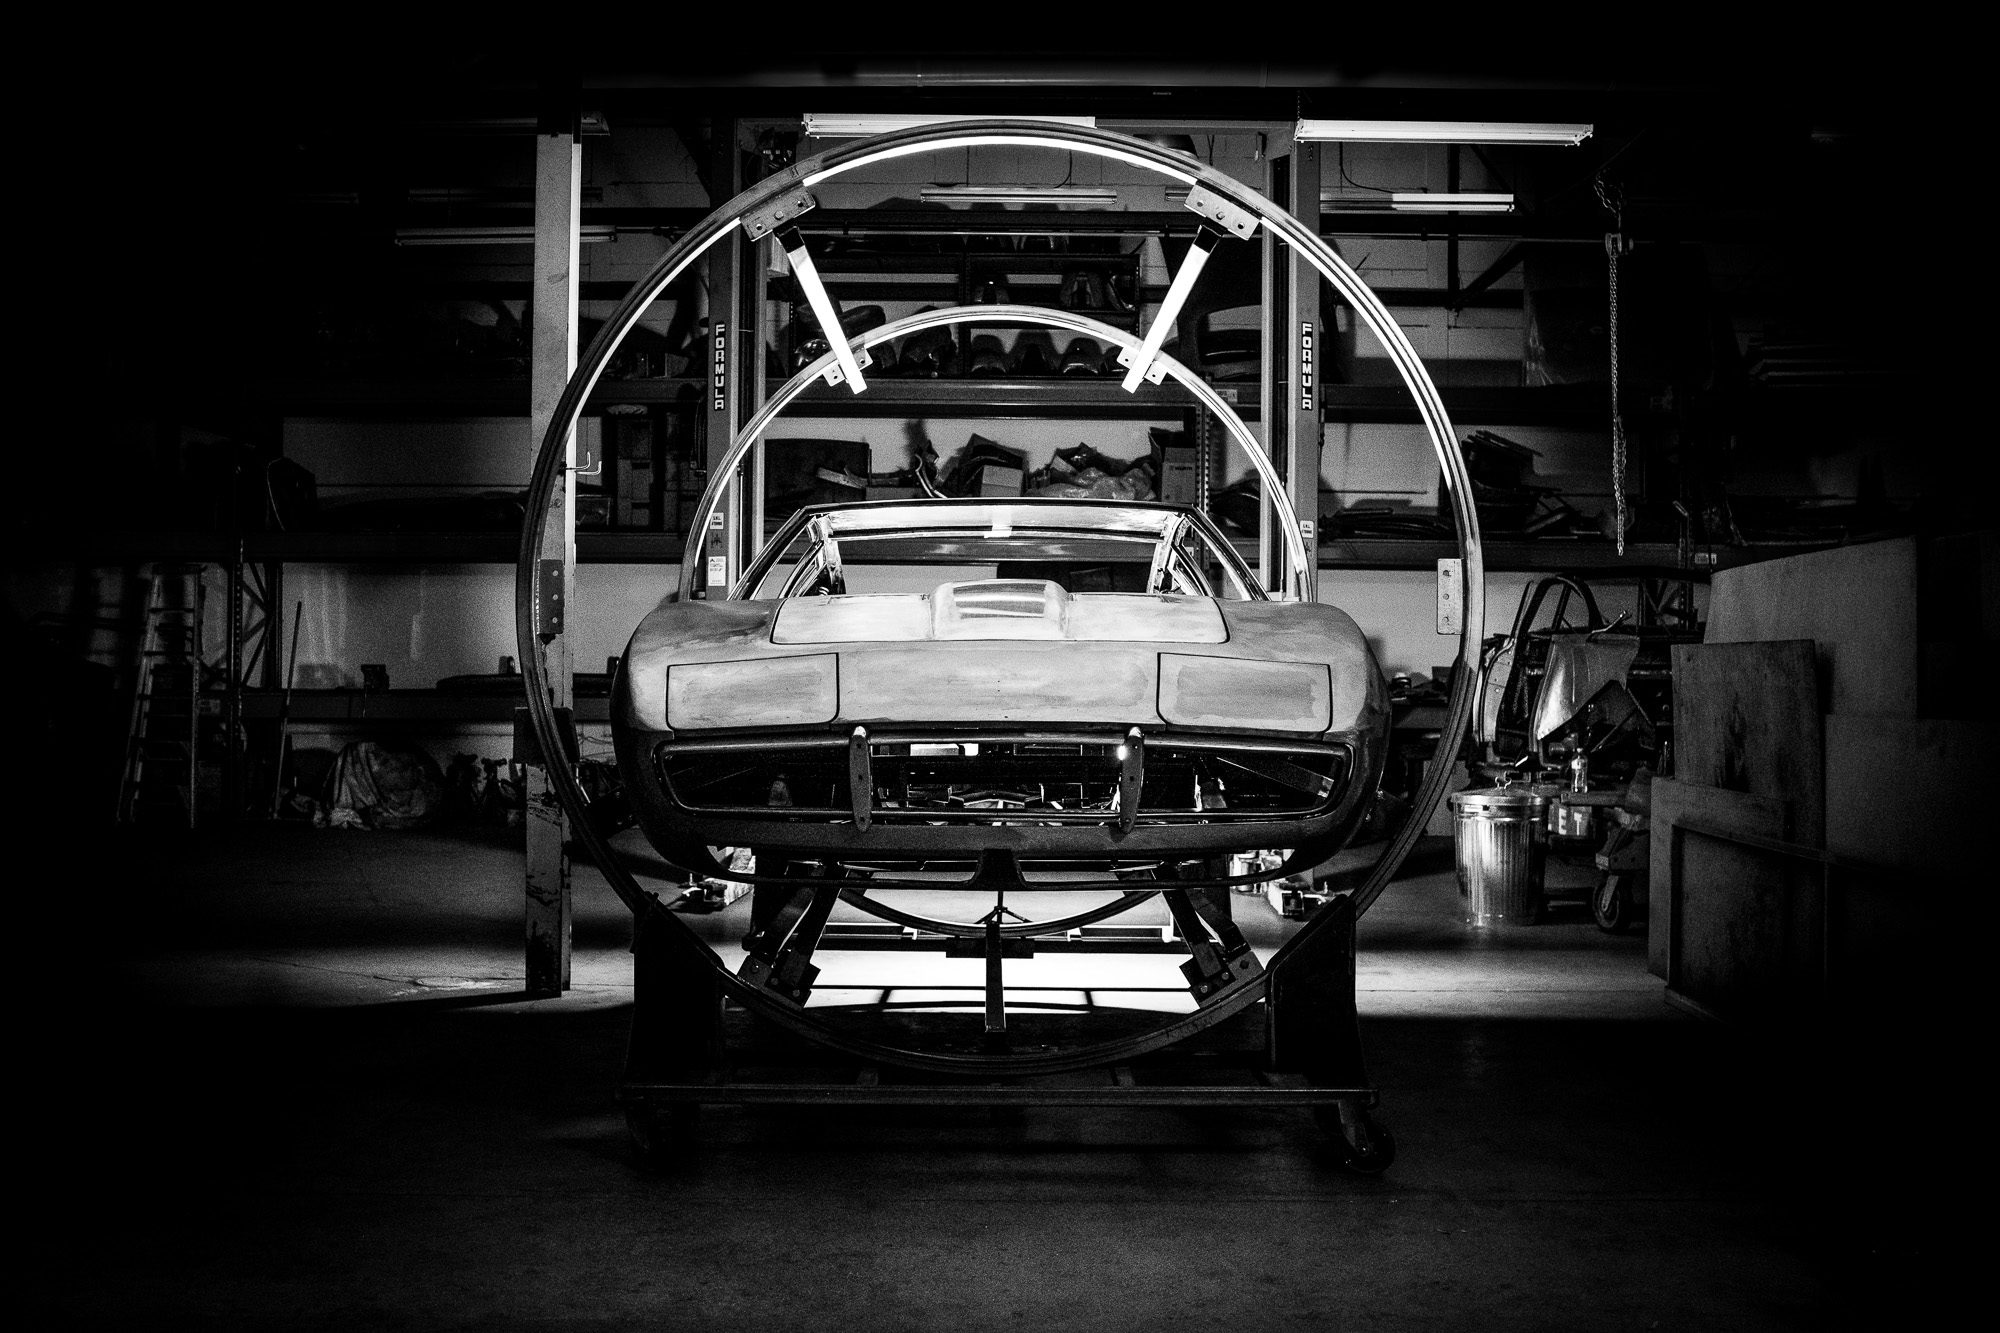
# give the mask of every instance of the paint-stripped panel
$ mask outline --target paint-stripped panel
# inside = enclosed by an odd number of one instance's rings
[[[661,606],[643,620],[630,641],[622,664],[629,695],[628,724],[643,730],[661,730],[667,726],[667,673],[674,663],[751,659],[769,655],[769,625],[774,603],[715,601],[675,601]]]
[[[1159,595],[1086,593],[1069,595],[1060,630],[1078,642],[1126,642],[1222,644],[1229,638],[1221,613],[1212,601],[1202,598]],[[935,595],[876,595],[795,598],[782,604],[777,613],[770,641],[780,645],[916,641],[934,634]],[[971,625],[961,616],[949,618],[953,631],[935,635],[942,638],[1057,638],[1056,622],[997,616]]]
[[[840,715],[843,724],[903,720],[936,723],[1084,723],[1140,725],[1157,724],[1155,651],[1139,645],[1128,649],[1083,648],[1072,643],[972,643],[854,649],[842,653]]]
[[[667,721],[676,730],[824,724],[832,720],[836,709],[838,659],[833,653],[759,660],[675,665],[667,675]]]
[[[795,598],[782,603],[777,613],[771,638],[774,644],[816,644],[877,641],[900,642],[924,639],[930,630],[931,614],[928,595],[874,595]]]
[[[1329,726],[1331,711],[1330,673],[1324,664],[1259,662],[1232,658],[1161,654],[1159,712],[1168,722],[1186,726],[1295,732],[1322,732]]]
[[[1228,640],[1228,631],[1214,602],[1205,598],[1160,595],[1091,593],[1072,595],[1069,618],[1070,637],[1080,642],[1107,641],[1200,644],[1221,644]]]

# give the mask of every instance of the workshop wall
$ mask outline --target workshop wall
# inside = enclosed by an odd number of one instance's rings
[[[514,620],[515,575],[511,565],[365,566],[301,563],[287,568],[286,602],[303,604],[298,650],[298,688],[352,688],[361,685],[360,663],[385,665],[393,688],[427,688],[448,677],[496,672],[501,658],[518,658]],[[577,600],[567,623],[576,671],[602,672],[607,657],[620,655],[639,620],[678,587],[676,565],[578,565]]]
[[[283,598],[304,603],[297,682],[304,688],[354,687],[363,663],[382,663],[396,688],[426,688],[447,677],[490,672],[514,654],[512,569],[501,565],[307,565],[290,566]],[[520,417],[413,420],[296,417],[284,423],[283,452],[313,472],[324,507],[400,497],[516,495],[526,486],[534,443]],[[1152,172],[1085,154],[981,145],[875,163],[817,186],[819,203],[831,209],[909,208],[925,185],[967,183],[1111,185],[1121,188],[1129,208],[1172,210],[1174,185]],[[1156,420],[877,420],[786,415],[769,436],[865,441],[876,473],[907,466],[912,440],[925,438],[945,461],[975,435],[1022,452],[1031,471],[1078,442],[1117,458],[1145,457]],[[1319,521],[1359,507],[1436,517],[1439,470],[1427,437],[1418,426],[1330,422],[1326,429]],[[1387,673],[1430,677],[1452,657],[1457,639],[1435,633],[1435,581],[1428,571],[1323,570],[1320,596],[1355,615]],[[1441,385],[1514,385],[1522,383],[1524,316],[1518,308],[1447,310],[1398,305],[1392,312]],[[707,202],[678,134],[639,130],[585,142],[585,189],[618,206],[703,207]],[[643,615],[675,586],[674,566],[580,565],[570,641],[578,671],[600,671]],[[1498,432],[1536,451],[1532,483],[1555,488],[1586,517],[1599,518],[1609,506],[1603,429],[1501,427]],[[1336,192],[1447,188],[1444,152],[1405,146],[1354,145],[1325,154],[1323,188]],[[1376,288],[1442,290],[1447,284],[1447,241],[1413,237],[1342,241],[1342,255]],[[1343,311],[1335,311],[1328,380],[1364,384],[1397,382],[1384,350]],[[663,237],[631,234],[579,251],[585,283],[630,282],[648,273],[667,244]],[[1241,181],[1263,184],[1265,137],[1252,133],[1195,136],[1196,157]],[[641,328],[663,344],[683,335],[701,311],[697,294],[655,304]],[[1505,632],[1529,575],[1489,575],[1485,634]],[[518,247],[462,257],[469,277],[526,277],[530,255]],[[1458,271],[1479,273],[1497,256],[1502,243],[1461,237]],[[1213,484],[1227,486],[1252,472],[1240,449],[1226,441]],[[1142,248],[1142,281],[1164,285],[1172,270],[1158,240]],[[613,303],[585,301],[580,308],[585,340]],[[1631,589],[1600,589],[1607,615],[1631,609]],[[524,321],[532,313],[515,303],[493,313],[495,319]],[[524,154],[512,167],[525,185],[531,164]],[[827,144],[805,138],[797,149],[805,157]],[[1499,278],[1500,290],[1521,286],[1517,271]],[[891,320],[919,306],[886,305]],[[1467,178],[1456,188],[1483,189],[1493,183]]]
[[[513,656],[513,570],[494,566],[372,566],[296,565],[289,570],[287,599],[306,601],[298,681],[303,688],[355,685],[361,662],[385,664],[397,687],[425,687],[446,676],[493,671],[499,655]],[[312,468],[335,505],[347,497],[511,490],[526,486],[528,461],[525,424],[508,418],[405,422],[296,418],[286,423],[286,452]],[[1115,458],[1144,458],[1153,424],[1142,420],[941,419],[873,421],[826,417],[787,417],[774,424],[767,438],[850,439],[868,444],[872,471],[906,467],[912,440],[926,438],[946,461],[974,434],[1025,453],[1030,470],[1048,463],[1056,450],[1084,442]],[[1436,515],[1440,469],[1421,426],[1332,423],[1326,428],[1321,511],[1329,516],[1348,506],[1381,506],[1424,515]],[[1427,572],[1336,569],[1321,572],[1321,598],[1344,605],[1371,636],[1386,671],[1428,675],[1450,657],[1449,642],[1435,634],[1434,578]],[[599,670],[604,657],[619,653],[637,620],[677,585],[675,566],[580,565],[572,644],[579,670]],[[1508,427],[1509,437],[1538,451],[1534,482],[1559,487],[1566,500],[1594,516],[1609,509],[1597,432],[1579,429]],[[1529,575],[1489,575],[1487,633],[1505,633]],[[1217,480],[1221,485],[1250,473],[1249,461],[1228,441]],[[1634,609],[1630,588],[1608,585],[1599,592],[1606,616]]]

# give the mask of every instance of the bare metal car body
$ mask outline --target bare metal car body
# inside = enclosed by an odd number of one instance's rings
[[[873,502],[802,509],[774,535],[726,600],[669,600],[641,621],[622,660],[611,716],[621,770],[647,836],[669,862],[705,874],[717,869],[711,848],[748,846],[783,859],[870,866],[969,863],[995,852],[1029,863],[1128,867],[1219,858],[1252,848],[1290,847],[1294,866],[1324,859],[1353,833],[1377,787],[1391,720],[1381,673],[1366,640],[1346,613],[1326,604],[1267,598],[1224,536],[1200,512],[1173,505],[1074,500],[972,498]]]

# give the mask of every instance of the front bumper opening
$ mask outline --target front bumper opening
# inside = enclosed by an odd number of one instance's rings
[[[1353,760],[1347,746],[1239,739],[1145,738],[1136,812],[1124,811],[1134,742],[1103,734],[1015,737],[944,735],[895,735],[776,741],[668,742],[655,752],[659,771],[674,804],[692,813],[812,820],[853,818],[860,809],[874,822],[1016,824],[1022,825],[1201,822],[1314,817],[1332,811],[1346,794]],[[857,803],[856,774],[866,773],[866,798]],[[856,749],[865,745],[865,763],[857,762]]]

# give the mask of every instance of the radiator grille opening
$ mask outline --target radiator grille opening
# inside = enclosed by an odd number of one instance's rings
[[[869,745],[873,819],[998,823],[1103,822],[1117,818],[1121,743],[985,739],[873,742]],[[1138,818],[1155,821],[1310,816],[1332,808],[1345,792],[1349,763],[1344,748],[1194,747],[1147,741]],[[769,748],[713,750],[667,746],[659,754],[660,771],[676,803],[692,811],[812,818],[846,818],[853,810],[846,745],[774,746]]]

